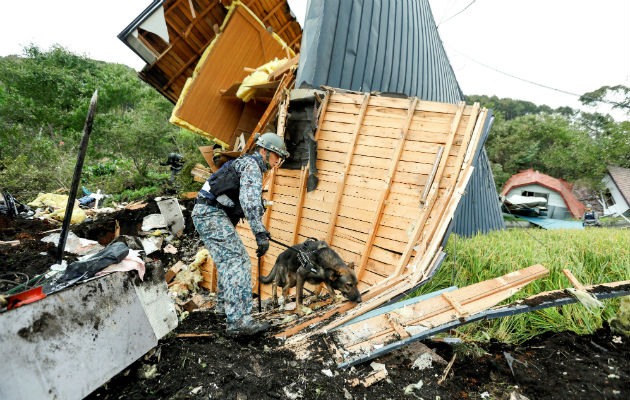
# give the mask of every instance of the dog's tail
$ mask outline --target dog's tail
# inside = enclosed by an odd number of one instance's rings
[[[270,272],[269,275],[265,276],[260,276],[259,281],[265,284],[269,284],[270,283],[274,280],[277,273],[278,268],[278,264],[276,263]]]

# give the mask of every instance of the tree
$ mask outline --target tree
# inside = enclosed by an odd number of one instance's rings
[[[616,85],[614,86],[603,86],[594,91],[586,93],[579,98],[580,102],[585,105],[593,105],[600,102],[611,104],[613,109],[618,109],[624,112],[625,114],[630,116],[630,88],[622,85]]]

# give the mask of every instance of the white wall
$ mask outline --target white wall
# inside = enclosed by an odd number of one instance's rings
[[[547,206],[550,206],[566,208],[568,207],[559,193],[540,185],[532,184],[533,185],[518,186],[520,187],[513,188],[508,192],[506,197],[509,198],[510,194],[514,194],[521,195],[523,191],[527,191],[548,194],[548,201]]]
[[[614,206],[608,207],[603,203],[604,211],[605,215],[617,213],[622,214],[630,209],[630,207],[622,196],[613,180],[607,172],[605,176],[603,179],[603,182],[608,190],[609,190],[615,202]]]

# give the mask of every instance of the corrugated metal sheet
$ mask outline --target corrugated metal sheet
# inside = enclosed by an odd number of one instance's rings
[[[439,37],[428,1],[406,0],[392,1],[370,0],[361,1],[327,0],[310,0],[304,27],[300,64],[297,76],[296,87],[317,87],[324,85],[365,92],[374,91],[401,93],[427,100],[455,103],[464,99]]]
[[[399,0],[395,1],[377,0],[310,0],[304,27],[296,87],[318,87],[322,85],[366,92],[373,91],[402,93],[425,100],[456,103],[464,98],[443,47],[427,0]],[[475,170],[457,211],[452,229],[458,234],[469,236],[477,232],[505,229],[489,162],[485,151],[480,145],[475,162]],[[489,131],[489,124],[484,131],[483,144]]]

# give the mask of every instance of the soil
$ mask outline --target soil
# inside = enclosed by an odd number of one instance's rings
[[[411,368],[419,353],[411,351],[416,345],[411,345],[374,361],[385,364],[388,376],[366,388],[361,384],[352,387],[352,379],[364,379],[372,370],[370,361],[348,369],[338,369],[327,349],[321,336],[313,340],[307,360],[298,360],[293,352],[281,348],[283,342],[269,336],[247,339],[233,339],[226,336],[224,318],[216,316],[211,309],[192,312],[182,319],[175,330],[159,341],[158,346],[89,395],[88,399],[191,399],[406,399],[485,398],[508,399],[516,393],[531,399],[564,399],[571,397],[578,399],[617,399],[630,398],[630,338],[612,335],[607,326],[590,335],[580,336],[569,332],[547,333],[518,346],[496,342],[456,344],[427,340],[422,342],[447,362],[456,355],[454,363],[441,384],[437,383],[446,369],[446,363],[433,362],[432,366],[422,370]],[[43,221],[17,219],[9,220],[0,216],[0,241],[21,240],[18,246],[0,245],[0,274],[23,272],[32,277],[47,271],[54,262],[55,246],[38,241],[46,231],[57,228]],[[73,231],[79,236],[108,243],[118,220],[122,234],[137,235],[143,216],[158,212],[155,202],[148,201],[146,207],[95,216],[93,220],[73,227]],[[182,238],[174,242],[179,251],[175,255],[158,252],[145,259],[147,271],[162,273],[178,260],[191,261],[201,243],[190,221],[191,203],[183,203],[187,229]],[[406,386],[421,383],[422,387],[405,394]],[[155,376],[146,375],[155,367]],[[75,257],[66,253],[69,262]],[[514,360],[510,368],[507,359]]]
[[[297,360],[291,351],[277,349],[281,343],[269,338],[234,340],[224,335],[224,322],[210,311],[192,312],[174,332],[159,342],[158,347],[90,395],[88,399],[120,399],[149,398],[172,399],[202,398],[221,399],[350,399],[408,399],[483,398],[508,399],[513,391],[532,399],[565,399],[569,396],[579,399],[621,399],[630,397],[630,338],[617,338],[606,327],[592,335],[580,336],[567,332],[542,335],[518,347],[497,342],[456,345],[426,341],[427,346],[447,361],[458,354],[450,371],[441,386],[437,383],[446,366],[437,364],[424,370],[412,369],[413,361],[402,351],[374,360],[387,366],[388,378],[366,388],[361,384],[353,387],[350,382],[354,378],[362,378],[372,370],[369,363],[348,369],[337,369],[326,350],[313,350],[310,360]],[[142,377],[142,370],[154,364],[157,368],[157,375],[149,379]],[[409,395],[405,394],[406,386],[420,382],[423,387]],[[208,334],[203,337],[178,337],[189,333]],[[511,370],[505,356],[515,358]]]

